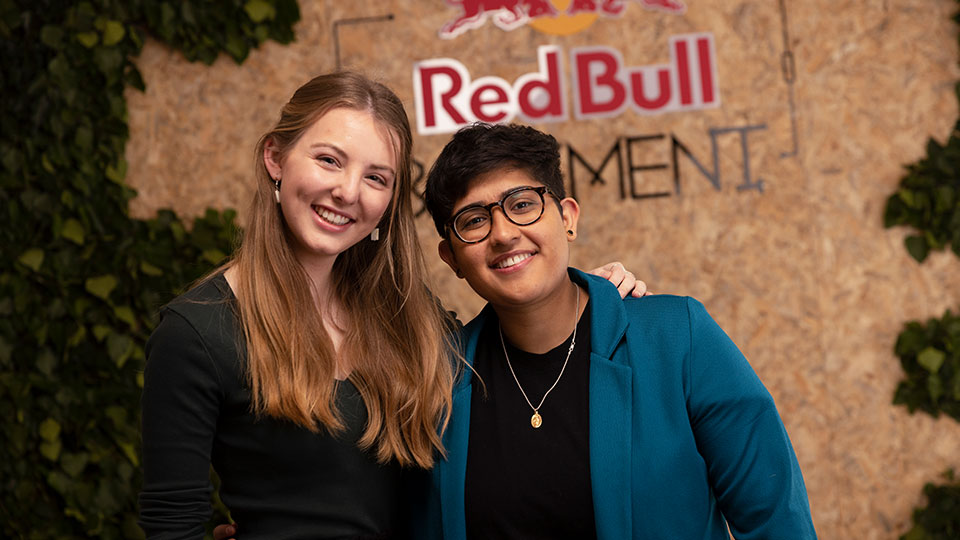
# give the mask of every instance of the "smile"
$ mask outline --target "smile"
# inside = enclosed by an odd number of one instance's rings
[[[321,207],[313,206],[312,208],[321,219],[332,224],[340,226],[350,223],[351,219],[345,216]]]
[[[530,253],[524,253],[509,257],[492,265],[494,268],[503,269],[511,267],[527,259],[533,255]]]

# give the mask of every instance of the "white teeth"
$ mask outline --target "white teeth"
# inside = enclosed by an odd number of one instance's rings
[[[314,207],[315,212],[324,220],[336,225],[343,225],[349,222],[351,220],[344,216],[335,213],[320,207]]]
[[[496,264],[495,267],[501,269],[511,267],[528,258],[532,255],[528,253],[524,253],[526,254],[521,254],[510,257]]]

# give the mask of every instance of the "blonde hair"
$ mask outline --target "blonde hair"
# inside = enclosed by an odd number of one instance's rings
[[[424,285],[425,270],[411,207],[412,181],[410,171],[411,133],[404,106],[390,89],[357,73],[341,72],[316,77],[298,89],[283,108],[277,125],[263,136],[256,147],[256,187],[240,247],[227,266],[236,268],[239,312],[245,343],[254,412],[288,420],[315,432],[323,427],[336,434],[345,427],[335,404],[336,355],[349,355],[352,371],[348,378],[358,389],[367,407],[368,422],[358,444],[362,449],[374,449],[378,461],[432,467],[435,451],[442,451],[441,435],[448,421],[454,372],[450,359],[449,317],[438,305]],[[379,224],[380,241],[362,240],[339,255],[332,269],[332,289],[350,322],[338,352],[326,331],[308,277],[291,250],[291,237],[274,197],[274,186],[263,160],[264,147],[269,142],[281,160],[302,135],[319,118],[336,107],[371,113],[379,126],[389,131],[397,160],[394,196]]]

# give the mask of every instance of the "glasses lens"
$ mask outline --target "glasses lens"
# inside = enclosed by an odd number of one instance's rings
[[[517,191],[508,195],[503,202],[503,208],[508,217],[515,223],[519,225],[526,225],[532,223],[538,219],[542,213],[544,201],[542,195],[533,188]]]
[[[461,239],[467,242],[472,242],[477,241],[485,237],[490,228],[490,214],[488,210],[482,207],[467,208],[457,216],[454,222],[454,228]]]

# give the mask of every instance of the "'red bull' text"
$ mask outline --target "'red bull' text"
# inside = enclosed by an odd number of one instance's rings
[[[620,51],[607,47],[586,47],[572,49],[570,56],[573,115],[580,120],[620,115],[629,109],[636,113],[648,115],[718,107],[720,103],[713,34],[699,33],[674,36],[669,39],[670,62],[666,64],[632,67],[625,67]],[[538,70],[521,76],[512,83],[497,76],[485,76],[473,79],[466,66],[452,58],[437,58],[417,62],[412,69],[418,132],[423,135],[449,133],[476,121],[503,123],[518,117],[525,122],[555,122],[569,120],[570,108],[567,104],[560,47],[550,45],[538,47]]]

